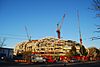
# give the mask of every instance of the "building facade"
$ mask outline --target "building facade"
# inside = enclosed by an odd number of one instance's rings
[[[0,59],[6,58],[9,59],[13,59],[13,49],[11,48],[0,48]]]
[[[66,53],[70,52],[70,51],[72,48],[72,46],[75,46],[77,52],[79,53],[80,48],[80,44],[74,41],[70,40],[63,40],[52,37],[46,37],[48,38],[43,38],[39,40],[33,40],[29,42],[30,41],[27,41],[17,44],[14,50],[15,55],[16,54],[21,53],[27,51],[25,52],[30,51],[33,53],[31,54],[38,54],[42,56],[58,56],[58,55],[62,56],[66,55]]]

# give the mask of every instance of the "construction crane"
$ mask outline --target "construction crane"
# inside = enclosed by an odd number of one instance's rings
[[[57,24],[57,29],[56,31],[58,35],[59,40],[61,37],[60,36],[60,32],[63,22],[64,22],[65,14],[64,14],[62,18],[62,20],[60,24]]]
[[[27,37],[30,43],[31,40],[31,36],[29,36],[28,31],[26,26],[25,25],[25,29],[27,36]]]
[[[78,23],[79,32],[80,38],[80,43],[82,46],[82,38],[80,26],[79,15],[79,11],[77,9],[77,11]]]

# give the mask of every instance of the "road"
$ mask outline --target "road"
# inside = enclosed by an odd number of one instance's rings
[[[100,67],[100,62],[86,62],[84,63],[67,63],[69,64],[60,63],[58,64],[59,63],[51,64],[0,64],[0,67]]]

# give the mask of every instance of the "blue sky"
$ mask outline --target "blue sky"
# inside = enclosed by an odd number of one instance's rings
[[[61,29],[61,35],[62,39],[71,40],[73,40],[79,42],[79,35],[77,21],[77,10],[79,10],[80,18],[80,23],[82,35],[83,40],[83,44],[85,47],[89,47],[94,46],[98,48],[100,48],[100,40],[96,40],[92,41],[88,38],[91,38],[93,36],[99,35],[99,33],[94,33],[92,32],[96,30],[95,24],[100,24],[99,21],[100,21],[99,18],[95,18],[95,14],[96,12],[90,10],[87,8],[91,7],[92,0],[0,0],[0,37],[6,37],[6,41],[5,42],[6,46],[3,47],[11,47],[11,48],[15,47],[16,43],[23,42],[21,41],[27,40],[26,32],[25,30],[25,26],[27,26],[28,31],[29,35],[31,35],[33,40],[38,39],[40,39],[48,36],[52,36],[57,37],[56,28],[57,23],[61,22],[63,14],[66,13],[66,18],[65,16],[64,22]]]

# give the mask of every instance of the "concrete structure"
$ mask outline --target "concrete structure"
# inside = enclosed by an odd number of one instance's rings
[[[14,55],[16,55],[20,53],[22,53],[26,51],[34,51],[34,46],[36,45],[34,45],[36,41],[39,41],[37,40],[31,40],[33,41],[28,42],[30,41],[26,41],[16,44],[16,46],[14,50]]]
[[[76,47],[76,51],[79,53],[80,48],[80,44],[74,41],[70,40],[62,40],[57,38],[51,37],[46,37],[48,38],[43,38],[39,40],[33,40],[29,42],[27,41],[17,44],[14,50],[15,55],[19,53],[21,53],[25,51],[32,51],[33,54],[38,54],[42,56],[47,55],[51,55],[49,56],[56,55],[66,55],[66,53],[67,53],[71,50],[72,46],[75,46]]]

